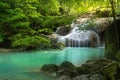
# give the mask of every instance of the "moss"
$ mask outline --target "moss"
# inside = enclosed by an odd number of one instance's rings
[[[40,71],[48,73],[56,72],[58,70],[58,66],[54,64],[45,64],[47,65],[43,65],[40,70]]]
[[[107,79],[111,80],[115,80],[115,76],[117,67],[116,63],[111,63],[111,64],[106,66],[102,69],[101,70],[100,72],[105,76],[106,76]]]
[[[105,32],[105,42],[106,44],[105,49],[106,47],[105,55],[106,57],[112,59],[116,59],[116,54],[117,56],[116,52],[117,53],[120,47],[120,46],[117,45],[120,45],[119,43],[117,43],[116,33],[115,32],[114,23],[113,23],[108,27],[107,28]],[[117,21],[116,19],[116,24],[117,32],[119,33],[117,33],[119,36],[119,42],[120,40],[120,30],[119,32],[120,28],[119,25],[120,27],[120,19],[118,19]]]
[[[78,73],[76,67],[71,63],[67,61],[64,62],[60,65],[58,69],[57,76],[61,76],[61,75],[65,76],[74,77],[78,75]]]
[[[92,65],[89,65],[86,64],[82,65],[82,66],[77,68],[79,75],[83,74],[87,74],[95,72],[94,71],[92,67]]]

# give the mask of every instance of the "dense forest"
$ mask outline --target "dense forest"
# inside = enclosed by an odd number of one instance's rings
[[[120,80],[120,22],[120,0],[0,0],[0,80]],[[68,29],[68,33],[67,31],[66,34],[62,35],[56,33],[59,28],[64,29]],[[107,21],[104,27],[104,23],[100,23],[97,27],[95,22],[98,18],[102,22]],[[88,20],[81,22],[77,23],[77,20],[83,18],[87,18]],[[59,38],[63,38],[64,36],[63,42],[58,42]],[[54,35],[58,37],[57,38],[51,37]],[[68,42],[68,45],[64,44]],[[43,75],[47,73],[47,76]],[[57,78],[55,79],[49,79],[51,78]],[[75,24],[75,26],[71,26]],[[98,26],[103,26],[101,27]],[[71,35],[72,32],[72,37]]]
[[[47,38],[46,34],[47,35],[49,35],[53,33],[59,26],[71,24],[72,21],[83,14],[91,12],[92,13],[97,13],[97,16],[94,17],[108,17],[112,15],[109,0],[68,0],[70,1],[64,0],[0,0],[0,47],[13,48],[18,48],[35,47],[41,45],[40,48],[42,49],[52,47],[50,48],[55,48],[57,47],[53,44],[51,39]],[[116,11],[118,14],[120,10],[119,1],[116,0]]]

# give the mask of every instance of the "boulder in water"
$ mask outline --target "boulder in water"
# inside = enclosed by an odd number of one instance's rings
[[[48,73],[52,73],[57,71],[58,70],[58,66],[54,64],[46,64],[41,67],[40,71]]]
[[[65,76],[74,77],[78,75],[78,73],[76,67],[71,63],[67,61],[63,62],[59,67],[57,72],[57,76]]]
[[[120,77],[118,73],[120,73],[119,70],[120,72],[120,68],[119,68],[117,63],[115,63],[117,62],[109,59],[100,59],[98,60],[88,61],[87,63],[82,65],[83,66],[77,67],[76,67],[71,63],[67,61],[63,62],[60,66],[57,66],[53,64],[44,65],[41,69],[42,72],[46,72],[50,74],[54,73],[57,75],[53,77],[55,77],[59,80],[72,80],[70,79],[75,80],[115,80],[120,78],[118,77]],[[117,79],[116,77],[117,75]]]

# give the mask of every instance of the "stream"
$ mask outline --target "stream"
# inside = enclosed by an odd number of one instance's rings
[[[99,59],[104,57],[104,53],[105,51],[104,47],[91,48],[83,47],[82,48],[80,47],[76,48],[72,47],[68,47],[62,50],[58,50],[42,51],[36,51],[20,52],[7,52],[6,54],[0,53],[0,80],[55,80],[51,77],[47,76],[40,73],[40,68],[45,64],[55,64],[59,65],[64,61],[68,61],[72,62],[75,66],[79,66],[83,64],[88,60],[92,60]]]

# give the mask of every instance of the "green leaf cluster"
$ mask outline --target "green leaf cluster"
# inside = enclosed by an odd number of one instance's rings
[[[37,32],[33,30],[29,30],[28,32],[22,31],[19,33],[18,33],[15,35],[11,37],[10,38],[11,42],[12,40],[12,46],[22,48],[27,48],[31,47],[34,48],[38,46],[42,47],[45,46],[43,47],[48,46],[48,48],[51,44],[50,43],[51,41],[42,35],[39,35],[38,32]]]
[[[94,21],[90,20],[86,20],[88,21],[85,21],[79,24],[78,25],[79,30],[89,30],[95,28],[97,25]]]

